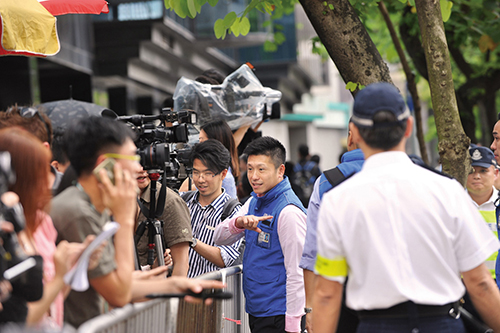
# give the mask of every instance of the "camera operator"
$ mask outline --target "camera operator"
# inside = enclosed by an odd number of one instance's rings
[[[189,247],[192,237],[189,211],[185,202],[177,193],[167,187],[167,191],[164,209],[162,214],[160,220],[164,222],[163,228],[166,253],[170,248],[170,254],[174,263],[172,274],[174,276],[187,276],[188,268],[188,257]],[[150,189],[151,181],[147,171],[142,169],[138,174],[137,181],[141,193],[140,198],[145,207],[149,208],[150,200]],[[139,240],[137,244],[137,249],[141,266],[147,265],[148,240],[148,235],[146,231]],[[139,210],[136,225],[147,219],[143,212]],[[157,183],[158,194],[161,187],[161,183]]]

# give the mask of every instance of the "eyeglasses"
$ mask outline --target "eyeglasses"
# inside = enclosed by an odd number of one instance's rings
[[[215,176],[219,174],[220,172],[216,174],[210,171],[201,172],[194,170],[191,175],[191,178],[194,179],[198,179],[201,177],[206,180],[212,180]]]
[[[125,155],[114,153],[107,153],[102,155],[109,158],[120,159],[130,160],[132,161],[139,162],[141,158],[140,157],[139,155]]]
[[[46,129],[47,133],[47,142],[48,142],[50,146],[52,142],[51,137],[51,132],[47,123],[43,118],[38,110],[32,107],[28,107],[26,108],[22,108],[19,113],[23,118],[32,118],[36,115],[44,125]]]

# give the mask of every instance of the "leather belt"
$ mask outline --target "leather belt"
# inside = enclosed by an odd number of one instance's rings
[[[357,311],[357,313],[360,319],[377,318],[406,318],[411,316],[414,314],[423,317],[449,315],[454,318],[458,318],[459,314],[459,301],[439,306],[416,304],[410,301],[407,302],[401,303],[386,309],[367,310]]]

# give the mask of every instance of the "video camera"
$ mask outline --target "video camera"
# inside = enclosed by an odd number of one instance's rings
[[[188,125],[196,123],[196,114],[192,111],[182,111],[174,112],[169,108],[163,108],[159,115],[144,115],[122,116],[117,119],[127,123],[134,131],[137,135],[135,143],[138,148],[138,154],[141,158],[140,162],[144,169],[151,173],[163,173],[168,187],[178,189],[184,179],[188,177],[190,169],[189,160],[191,149],[189,145],[189,129]]]
[[[0,223],[7,221],[11,223],[14,228],[14,232],[5,232],[0,229],[0,280],[6,279],[10,281],[15,292],[19,294],[26,295],[25,299],[28,301],[35,301],[41,298],[43,294],[43,262],[41,257],[30,257],[25,254],[18,241],[17,234],[25,228],[26,223],[22,206],[20,203],[10,207],[6,205],[0,199]],[[4,194],[15,181],[16,177],[14,172],[11,167],[11,161],[9,152],[0,152],[0,195]]]
[[[217,119],[225,120],[233,131],[243,126],[249,125],[253,127],[266,119],[280,119],[280,106],[279,102],[282,96],[281,92],[268,87],[264,87],[248,65],[244,64],[234,72],[228,75],[220,85],[205,84],[182,77],[177,83],[173,97],[174,103],[174,110],[194,110],[198,116],[198,125],[202,125]]]

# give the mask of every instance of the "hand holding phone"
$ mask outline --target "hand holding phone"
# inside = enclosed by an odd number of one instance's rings
[[[94,168],[93,173],[95,175],[99,182],[102,182],[100,175],[100,171],[104,169],[105,170],[106,170],[107,175],[113,185],[115,185],[114,166],[116,163],[115,159],[109,158],[107,158],[104,160],[98,165]]]

